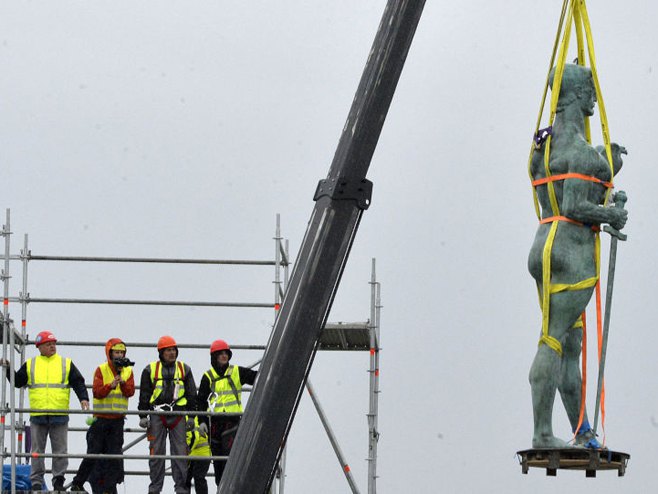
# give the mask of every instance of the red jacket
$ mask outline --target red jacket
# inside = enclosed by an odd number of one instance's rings
[[[111,390],[110,384],[104,384],[101,370],[99,365],[95,370],[92,389],[94,398],[102,399],[107,397]],[[135,392],[135,386],[133,374],[131,370],[130,377],[125,382],[120,384],[121,391],[124,396],[128,398],[133,396]],[[118,373],[110,358],[110,350],[113,345],[124,342],[118,338],[112,338],[106,342],[105,349],[106,357],[110,367],[116,376]],[[102,414],[94,414],[94,417],[110,419],[122,419],[126,416],[117,414],[110,414],[106,415]]]

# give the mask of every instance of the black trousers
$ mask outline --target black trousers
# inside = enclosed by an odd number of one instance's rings
[[[98,460],[86,458],[81,463],[77,473],[73,480],[75,484],[82,485],[89,480],[92,485],[92,492],[99,492],[112,491],[124,478],[123,460],[117,459],[108,459]],[[102,453],[115,454],[122,454],[122,448],[124,440],[123,428],[125,419],[113,419],[97,418],[90,427],[87,433],[87,454],[98,454]]]
[[[212,456],[228,456],[232,447],[233,443],[239,424],[239,420],[222,418],[222,419],[211,417],[210,443]],[[215,480],[216,485],[219,485],[226,463],[224,460],[213,460]]]
[[[192,479],[194,479],[194,488],[196,494],[208,494],[208,487],[206,478],[210,465],[211,461],[209,460],[204,460],[190,461],[189,464],[186,485],[189,489],[192,484]]]

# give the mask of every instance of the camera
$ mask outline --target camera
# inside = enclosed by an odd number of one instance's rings
[[[113,363],[116,368],[121,368],[130,367],[135,365],[135,362],[132,361],[125,357],[120,357],[122,358],[117,358],[113,359]]]

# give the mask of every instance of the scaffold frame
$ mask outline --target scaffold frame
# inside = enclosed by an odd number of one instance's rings
[[[57,304],[98,304],[156,306],[265,308],[275,309],[275,319],[285,294],[290,270],[289,241],[281,236],[280,215],[276,215],[275,245],[274,260],[230,260],[206,259],[31,255],[26,233],[20,255],[11,255],[10,209],[6,209],[6,221],[0,233],[4,240],[4,262],[0,277],[3,283],[2,338],[2,362],[8,362],[9,369],[16,370],[26,361],[26,345],[35,342],[28,339],[27,308],[30,303]],[[53,262],[61,261],[74,262],[224,265],[274,266],[274,303],[254,303],[178,300],[155,300],[31,297],[28,290],[28,266],[30,261]],[[327,323],[324,327],[319,349],[338,351],[369,351],[369,406],[367,415],[368,429],[368,465],[367,494],[376,494],[377,465],[379,372],[380,330],[380,284],[376,278],[376,261],[372,258],[371,275],[370,318],[367,322],[349,323]],[[9,380],[2,378],[0,421],[4,425],[0,429],[3,463],[9,457],[11,468],[11,493],[16,494],[16,465],[26,462],[34,454],[27,451],[27,429],[24,414],[32,412],[25,405],[25,388],[18,389],[18,407],[15,402],[16,390],[13,372],[9,372]],[[352,493],[360,493],[316,392],[309,381],[305,384]],[[195,457],[136,455],[101,455],[69,453],[62,455],[43,453],[44,458],[64,457],[73,459],[118,457],[128,460],[146,460],[151,458],[195,460]],[[272,494],[284,494],[286,453],[284,449],[271,490]],[[10,293],[11,261],[20,261],[22,270],[21,289],[17,297]],[[166,415],[209,415],[209,412],[144,411],[128,410],[125,415],[151,414]],[[57,340],[60,346],[103,347],[105,342]],[[146,438],[145,430],[126,427],[123,432],[140,433],[139,437],[123,446],[124,453]],[[18,331],[9,311],[9,304],[19,304],[21,309],[21,325]],[[236,350],[265,350],[265,345],[231,345]],[[179,348],[207,349],[207,344],[178,343]],[[127,342],[128,347],[153,348],[153,343]],[[148,471],[126,471],[126,477],[148,475]],[[67,414],[90,414],[94,411],[68,409]],[[87,432],[85,427],[69,427],[69,432]],[[199,459],[227,459],[213,456]],[[10,434],[8,452],[6,432]],[[259,360],[248,367],[257,367]],[[245,387],[243,392],[249,392],[251,388]],[[9,414],[9,426],[5,421]],[[76,472],[70,469],[67,474]]]

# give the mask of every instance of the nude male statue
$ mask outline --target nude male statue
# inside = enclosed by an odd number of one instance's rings
[[[551,180],[537,184],[547,177],[544,161],[544,144],[534,153],[530,171],[537,189],[542,219],[529,254],[528,267],[537,284],[541,300],[548,285],[551,299],[543,299],[543,317],[547,319],[529,375],[531,387],[534,421],[533,448],[568,448],[568,443],[554,436],[552,428],[552,410],[558,389],[574,433],[578,427],[581,404],[581,375],[579,366],[582,338],[582,326],[579,321],[593,293],[597,275],[597,262],[595,254],[595,230],[604,222],[619,230],[623,228],[627,220],[627,213],[624,209],[603,204],[612,177],[622,166],[621,155],[627,153],[623,147],[613,143],[613,172],[605,155],[590,145],[585,138],[585,117],[593,115],[596,97],[591,71],[579,65],[567,64],[564,69],[556,115],[552,131],[549,166]],[[592,431],[585,411],[583,421],[576,435],[575,446],[601,448]],[[555,68],[548,81],[553,88]],[[554,201],[548,192],[551,185],[554,189]]]

